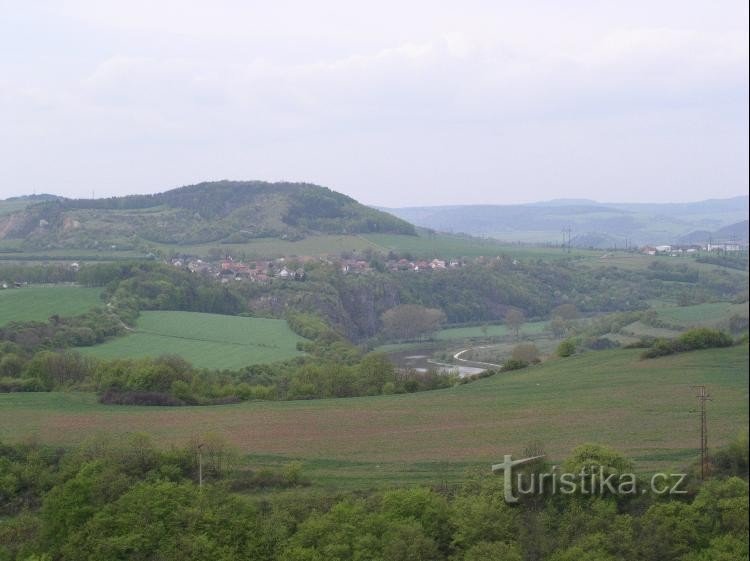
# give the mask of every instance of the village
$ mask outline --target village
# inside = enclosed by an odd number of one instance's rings
[[[360,274],[386,270],[392,272],[410,271],[415,272],[428,272],[459,268],[467,264],[466,260],[452,259],[448,260],[438,259],[427,260],[389,259],[379,266],[373,266],[373,261],[363,259],[342,257],[338,258],[302,256],[298,257],[282,257],[271,260],[237,260],[227,254],[221,261],[208,261],[198,258],[174,258],[169,261],[173,266],[186,269],[193,273],[214,276],[222,282],[249,280],[253,282],[266,283],[274,279],[294,281],[305,281],[305,274],[304,264],[314,262],[321,262],[338,267],[342,274]],[[481,262],[485,258],[479,258],[475,261]]]

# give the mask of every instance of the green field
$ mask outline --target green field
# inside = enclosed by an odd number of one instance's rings
[[[267,363],[290,358],[303,354],[296,350],[296,344],[303,339],[291,331],[284,320],[232,316],[191,312],[165,311],[142,312],[134,332],[99,345],[79,349],[86,354],[100,358],[127,358],[154,357],[166,354],[178,355],[197,367],[221,369],[235,369],[252,364]]]
[[[626,336],[641,337],[674,338],[682,331],[692,327],[703,327],[726,328],[721,325],[734,315],[748,317],[748,303],[738,304],[726,302],[718,302],[687,306],[663,306],[655,308],[660,319],[667,323],[669,327],[655,327],[639,321],[634,322],[622,328],[621,333]]]
[[[683,324],[687,326],[702,325],[711,325],[727,319],[733,315],[748,316],[748,303],[736,304],[725,302],[720,302],[716,303],[708,303],[690,306],[678,307],[670,307],[660,308],[658,311],[659,316],[663,319],[670,322]]]
[[[385,234],[367,234],[362,237],[374,244],[382,252],[394,251],[399,252],[408,252],[417,257],[435,257],[450,258],[506,255],[523,259],[529,258],[554,259],[567,258],[571,256],[584,257],[598,257],[603,252],[599,251],[578,250],[568,253],[557,247],[538,247],[530,245],[514,244],[491,239],[474,238],[440,233],[430,236],[422,233],[418,236],[409,236]]]
[[[370,486],[379,482],[437,482],[457,476],[468,466],[487,467],[506,453],[521,454],[525,446],[534,441],[542,442],[551,461],[563,460],[575,446],[586,441],[607,444],[634,458],[640,471],[678,467],[694,460],[699,428],[692,385],[706,384],[712,396],[708,412],[711,447],[720,447],[748,424],[748,347],[743,346],[686,353],[650,360],[640,360],[638,349],[593,352],[503,374],[452,389],[403,395],[287,402],[253,402],[227,406],[170,408],[109,406],[98,404],[93,394],[68,393],[0,394],[0,439],[15,441],[34,436],[53,444],[73,444],[100,431],[120,435],[136,431],[148,432],[161,444],[182,443],[197,431],[221,433],[257,465],[278,464],[293,458],[305,461],[309,475],[339,486]]]
[[[476,338],[493,337],[507,337],[513,333],[506,325],[486,325],[486,335],[480,326],[448,328],[439,331],[435,334],[434,338],[441,341]],[[531,335],[535,335],[543,333],[547,326],[547,321],[533,322],[523,324],[521,328],[521,334]]]
[[[51,315],[70,316],[83,313],[95,306],[103,305],[100,298],[101,290],[97,288],[89,288],[67,285],[56,285],[52,286],[29,286],[18,288],[0,290],[0,327],[12,321],[46,321]]]
[[[520,258],[563,258],[571,256],[598,257],[602,253],[576,249],[572,254],[565,253],[561,249],[552,247],[539,247],[445,234],[437,234],[431,237],[423,233],[418,236],[387,234],[341,235],[315,235],[296,241],[288,241],[275,238],[260,238],[243,243],[233,244],[212,243],[189,245],[152,244],[158,250],[165,253],[179,252],[194,255],[207,256],[212,249],[219,248],[223,252],[239,255],[244,254],[248,259],[285,256],[309,256],[338,255],[343,252],[362,251],[369,249],[385,253],[392,251],[401,253],[408,252],[415,258],[425,258],[440,257],[444,259],[463,257],[494,256],[502,254]]]

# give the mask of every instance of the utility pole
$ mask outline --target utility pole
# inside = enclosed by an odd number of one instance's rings
[[[711,400],[710,395],[707,393],[706,386],[702,385],[692,386],[697,392],[696,397],[699,403],[699,409],[697,412],[700,416],[700,454],[701,476],[701,480],[704,480],[707,474],[708,460],[708,446],[707,421],[706,402]]]
[[[570,253],[571,251],[571,234],[572,230],[570,226],[562,230],[563,236],[563,247],[564,251],[567,247],[567,252]]]
[[[202,458],[202,449],[204,445],[202,444],[198,444],[197,449],[198,449],[199,471],[199,489],[202,489],[203,481]]]

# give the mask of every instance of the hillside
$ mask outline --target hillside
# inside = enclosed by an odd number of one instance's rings
[[[549,362],[530,369],[500,374],[481,381],[444,390],[401,395],[285,402],[252,402],[222,407],[184,407],[170,408],[115,407],[98,404],[93,394],[67,393],[0,394],[0,439],[16,441],[35,435],[56,445],[71,445],[103,430],[112,435],[136,432],[149,432],[161,446],[185,442],[201,426],[222,434],[243,452],[256,455],[255,464],[270,455],[301,459],[309,466],[322,466],[338,487],[349,477],[369,474],[369,484],[383,484],[384,479],[395,476],[402,480],[425,475],[415,472],[420,462],[433,462],[428,483],[437,483],[444,475],[460,473],[468,464],[488,467],[505,453],[521,454],[530,442],[542,442],[551,460],[562,460],[581,442],[605,443],[635,459],[639,472],[667,468],[693,461],[696,451],[695,419],[688,413],[694,405],[693,384],[708,384],[711,390],[711,439],[715,448],[727,443],[748,420],[747,345],[729,348],[698,351],[645,361],[639,359],[640,350],[599,351]]]
[[[689,233],[679,239],[679,243],[705,243],[709,241],[716,243],[729,242],[734,241],[740,243],[748,243],[748,220],[744,220],[739,222],[727,225],[715,231],[703,230],[697,230]]]
[[[282,183],[219,181],[187,186],[152,195],[137,195],[99,199],[62,199],[18,202],[6,201],[1,202],[10,212],[0,213],[0,240],[19,240],[22,248],[51,250],[63,248],[89,249],[105,247],[121,250],[140,248],[153,244],[241,243],[260,238],[299,240],[311,235],[381,233],[415,235],[413,226],[388,214],[362,205],[351,198],[323,187],[302,183]]]
[[[383,209],[418,226],[443,231],[485,236],[511,241],[561,243],[563,230],[571,228],[572,244],[579,247],[623,247],[627,242],[634,245],[674,243],[694,231],[713,232],[748,219],[748,196],[728,199],[685,203],[650,204],[646,203],[599,203],[595,201],[563,199],[540,203],[513,205],[472,205],[396,208]]]

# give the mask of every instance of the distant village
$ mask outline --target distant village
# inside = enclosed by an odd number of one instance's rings
[[[747,251],[747,245],[732,241],[730,242],[684,245],[667,245],[645,246],[641,249],[641,253],[649,255],[665,255],[678,256],[684,254],[693,254],[699,252],[732,252]]]
[[[218,262],[205,261],[199,258],[186,259],[175,258],[170,261],[172,265],[179,268],[185,268],[194,273],[215,276],[223,282],[234,280],[248,280],[261,283],[265,283],[273,279],[293,281],[305,281],[305,263],[322,262],[339,267],[342,274],[362,274],[375,270],[370,262],[364,259],[348,258],[333,259],[306,256],[290,258],[283,257],[273,260],[254,260],[246,262],[227,256]],[[386,270],[393,272],[405,271],[420,272],[436,271],[459,268],[466,265],[466,261],[457,259],[445,260],[440,259],[424,260],[410,260],[402,258],[387,260],[384,264]],[[485,258],[478,258],[479,262]]]
[[[339,268],[342,274],[361,274],[378,271],[423,273],[456,269],[471,264],[486,265],[508,257],[486,257],[443,259],[436,258],[431,260],[399,258],[390,258],[373,267],[373,262],[359,257],[320,257],[304,256],[284,257],[268,260],[237,260],[227,254],[223,259],[203,259],[195,257],[178,257],[167,260],[172,266],[189,270],[190,272],[214,277],[223,283],[246,280],[259,283],[266,283],[274,279],[286,281],[304,281],[306,277],[305,264],[322,262]],[[727,242],[685,245],[667,245],[645,246],[629,251],[654,256],[669,256],[674,257],[694,255],[706,252],[715,253],[731,253],[748,251],[747,243],[732,241]],[[0,279],[0,289],[19,288],[29,284]],[[77,261],[68,266],[75,271],[79,271],[80,265]],[[610,257],[610,253],[605,253],[602,258]],[[517,264],[518,260],[512,259],[513,264]]]
[[[264,284],[274,279],[293,281],[304,281],[306,276],[305,263],[321,262],[338,267],[342,274],[361,274],[371,272],[375,270],[371,261],[359,258],[340,258],[304,256],[287,258],[283,257],[271,260],[236,260],[228,255],[218,261],[208,261],[198,258],[175,258],[170,261],[173,266],[187,269],[194,273],[214,276],[222,282],[248,280]],[[471,264],[486,264],[502,257],[478,257],[471,259],[449,259],[415,260],[403,258],[385,260],[378,271],[422,273],[455,269]],[[697,245],[668,245],[646,246],[637,249],[642,254],[651,255],[678,256],[695,254],[699,252],[733,252],[746,251],[747,247],[739,243],[730,242],[724,243]],[[518,264],[514,258],[513,263]]]

